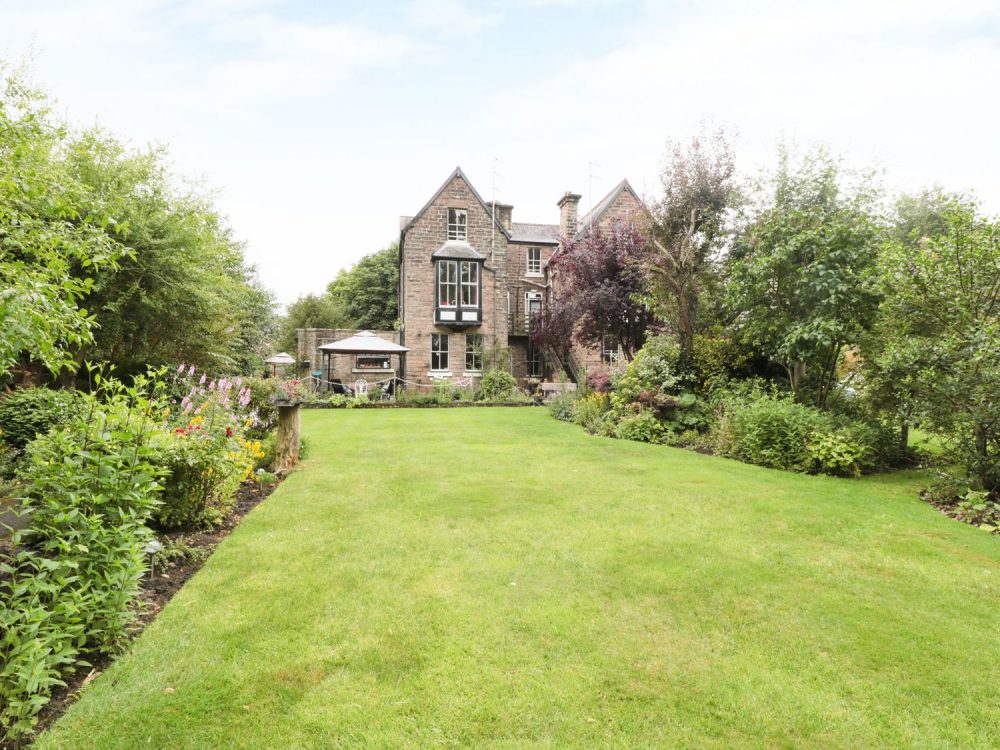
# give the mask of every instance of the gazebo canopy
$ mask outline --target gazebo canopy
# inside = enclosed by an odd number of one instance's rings
[[[381,338],[371,331],[366,330],[343,340],[325,344],[319,347],[321,351],[329,353],[366,354],[393,354],[409,352],[407,348]]]
[[[280,352],[280,353],[273,355],[265,360],[265,364],[280,365],[295,364],[295,358],[284,352]]]

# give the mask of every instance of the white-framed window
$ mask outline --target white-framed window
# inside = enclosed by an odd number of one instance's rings
[[[438,264],[437,279],[437,307],[442,308],[454,308],[460,305],[464,308],[480,308],[480,265],[478,261],[439,260]]]
[[[456,307],[458,300],[458,261],[453,261],[443,260],[438,262],[438,294],[437,298],[439,307]]]
[[[621,358],[621,354],[620,347],[616,339],[612,336],[604,336],[602,339],[602,362],[606,364],[613,365],[618,364]]]
[[[527,250],[527,261],[526,274],[532,276],[538,276],[542,275],[542,270],[541,247],[529,247]]]
[[[460,264],[461,288],[461,302],[463,307],[479,307],[479,264],[475,262],[462,261]]]
[[[544,360],[541,352],[531,344],[529,343],[527,351],[527,376],[530,378],[540,378],[544,377]]]
[[[452,240],[467,241],[467,213],[466,209],[448,208],[448,215],[447,239]]]
[[[449,336],[446,334],[439,334],[435,333],[431,335],[431,371],[447,371],[449,368]]]
[[[532,290],[525,293],[525,322],[528,328],[531,328],[533,319],[540,315],[542,311],[542,296],[541,292]]]
[[[483,334],[466,334],[465,370],[468,372],[477,372],[482,370],[483,344]]]

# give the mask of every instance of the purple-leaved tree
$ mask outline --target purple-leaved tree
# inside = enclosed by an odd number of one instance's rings
[[[553,281],[553,292],[548,304],[532,325],[532,342],[536,346],[565,354],[573,341],[584,346],[599,346],[605,336],[612,337],[621,347],[629,361],[644,343],[647,331],[654,321],[653,314],[641,300],[647,286],[645,269],[648,264],[648,242],[633,226],[623,226],[609,233],[593,230],[579,240],[567,242],[551,262],[549,268]]]

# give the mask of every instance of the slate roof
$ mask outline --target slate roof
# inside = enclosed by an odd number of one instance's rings
[[[461,242],[449,241],[431,255],[435,258],[464,259],[484,260],[486,256],[480,253],[467,243]]]
[[[550,224],[522,223],[512,222],[510,241],[515,242],[541,244],[559,244],[559,226]]]

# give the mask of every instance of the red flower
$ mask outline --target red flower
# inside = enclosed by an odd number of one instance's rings
[[[227,427],[226,430],[226,436],[228,437],[232,437],[233,432],[232,429],[233,428]]]
[[[176,428],[175,428],[174,432],[179,434],[183,434],[185,431],[183,427],[178,427]]]

